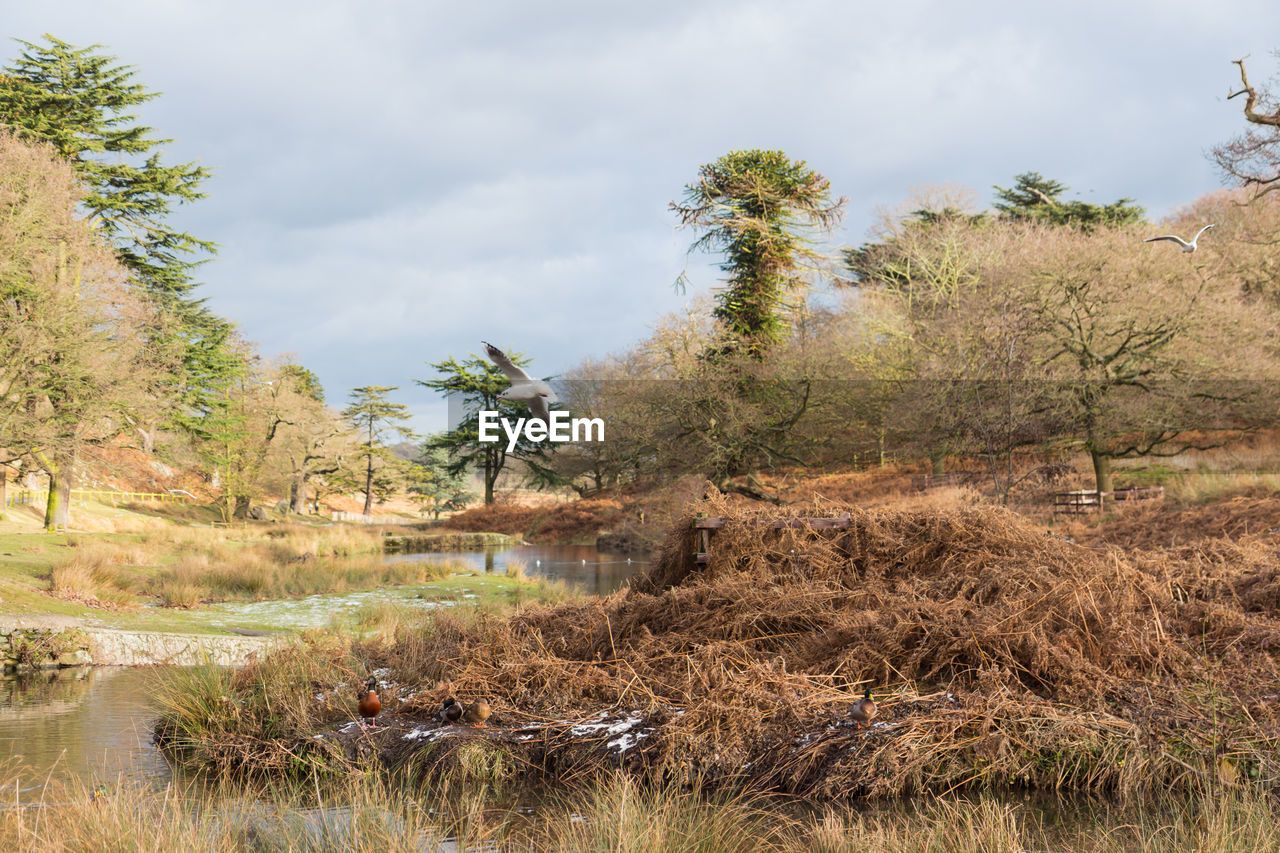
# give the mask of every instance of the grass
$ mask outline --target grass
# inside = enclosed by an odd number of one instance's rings
[[[334,783],[319,781],[295,785],[172,784],[160,790],[114,782],[95,800],[90,782],[54,780],[31,802],[16,793],[0,811],[0,850],[181,850],[197,853],[250,850],[357,851],[433,850],[453,841],[460,850],[569,851],[576,853],[746,853],[865,853],[995,853],[1034,850],[1157,853],[1241,853],[1280,849],[1280,813],[1274,803],[1246,789],[1202,796],[1181,804],[1147,804],[1146,810],[1081,815],[1064,825],[1054,825],[1045,812],[1019,803],[994,800],[924,800],[891,809],[805,811],[746,794],[705,796],[671,788],[646,788],[623,776],[604,779],[598,787],[562,792],[541,803],[531,816],[493,799],[486,788],[419,789],[370,776]],[[0,781],[0,789],[15,790],[16,777]]]

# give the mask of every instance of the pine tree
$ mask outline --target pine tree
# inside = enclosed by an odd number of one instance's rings
[[[153,129],[139,124],[130,110],[159,96],[134,81],[136,69],[100,52],[101,45],[77,48],[46,33],[47,45],[18,40],[24,51],[0,72],[0,124],[49,143],[72,165],[86,192],[81,204],[95,226],[109,239],[120,261],[142,290],[177,321],[158,334],[174,336],[184,350],[182,366],[162,390],[173,397],[179,424],[189,425],[194,413],[208,410],[219,396],[233,366],[226,349],[231,327],[193,296],[195,269],[217,250],[214,244],[169,226],[166,221],[176,206],[205,197],[200,188],[210,172],[194,163],[165,164],[159,149],[173,140],[153,136]]]
[[[215,244],[169,227],[165,221],[175,205],[206,197],[200,188],[210,172],[192,163],[165,165],[158,150],[173,140],[152,136],[153,129],[139,124],[129,110],[159,96],[133,81],[137,71],[131,66],[118,64],[115,57],[99,53],[100,45],[78,48],[46,34],[47,46],[19,40],[24,49],[19,58],[0,75],[0,122],[51,143],[59,154],[70,161],[88,190],[83,203],[93,221],[111,239],[121,261],[154,296],[187,300],[194,285],[192,271],[201,262],[191,257],[216,252]]]
[[[413,438],[413,432],[406,426],[398,426],[396,422],[409,421],[410,414],[406,405],[388,402],[386,398],[389,393],[398,389],[393,386],[363,386],[352,390],[349,396],[351,403],[343,413],[361,435],[360,452],[366,464],[364,515],[370,515],[374,496],[375,460],[389,458],[390,452],[381,439],[387,431],[396,432],[407,438]]]

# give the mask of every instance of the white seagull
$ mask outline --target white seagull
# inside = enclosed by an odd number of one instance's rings
[[[1205,225],[1189,242],[1179,237],[1173,235],[1169,235],[1145,239],[1143,242],[1168,241],[1177,243],[1181,248],[1182,252],[1187,253],[1196,251],[1198,238],[1207,230],[1216,226],[1216,224]]]
[[[499,399],[526,403],[535,419],[540,419],[550,427],[549,405],[558,401],[555,393],[545,381],[533,379],[500,350],[491,344],[482,341],[488,356],[503,372],[511,382],[510,386],[499,395]]]

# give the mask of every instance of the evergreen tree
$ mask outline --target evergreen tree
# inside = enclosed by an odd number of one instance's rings
[[[215,405],[230,378],[234,360],[226,352],[231,327],[193,296],[195,268],[217,249],[214,244],[169,226],[166,221],[175,206],[205,197],[200,188],[210,173],[194,163],[165,164],[158,149],[173,140],[153,136],[153,129],[139,124],[130,110],[159,96],[134,81],[136,69],[100,52],[101,45],[78,48],[47,34],[47,45],[18,40],[24,51],[0,72],[0,123],[32,138],[49,142],[60,155],[71,163],[86,191],[81,203],[93,223],[110,241],[122,265],[129,270],[140,288],[178,322],[157,327],[156,335],[175,336],[184,353],[181,368],[161,390],[172,396],[180,412],[175,421],[188,426]],[[162,350],[172,338],[152,342]]]
[[[442,377],[430,380],[415,380],[420,385],[443,393],[462,408],[463,416],[457,426],[449,431],[432,437],[423,446],[424,454],[436,449],[445,451],[451,460],[444,470],[456,477],[473,468],[482,471],[484,485],[484,504],[494,503],[494,489],[499,475],[506,465],[509,455],[536,460],[546,457],[542,444],[530,442],[521,434],[513,454],[508,454],[508,441],[504,433],[497,442],[479,442],[479,411],[519,410],[519,417],[528,417],[526,404],[497,399],[499,394],[511,383],[503,372],[488,360],[474,355],[460,362],[452,357],[431,365]],[[511,361],[518,366],[524,366],[528,360],[508,351]]]
[[[704,232],[690,250],[723,251],[722,270],[727,274],[726,285],[716,296],[715,316],[725,324],[728,338],[721,348],[728,351],[742,349],[757,357],[782,338],[786,325],[784,310],[788,294],[801,288],[806,267],[820,259],[810,238],[814,231],[829,231],[841,218],[845,198],[831,200],[829,181],[801,161],[793,161],[782,151],[749,150],[732,152],[701,168],[697,182],[686,185],[684,203],[669,205],[679,215],[681,227],[701,228]]]
[[[1111,227],[1142,222],[1145,212],[1144,208],[1132,203],[1134,199],[1122,198],[1105,206],[1076,200],[1063,202],[1061,195],[1068,190],[1068,186],[1032,171],[1015,176],[1015,185],[1008,189],[995,186],[998,200],[993,205],[1003,218],[1018,220],[1034,220],[1053,225],[1075,226],[1087,231],[1099,226]]]
[[[406,405],[389,402],[386,398],[389,393],[398,389],[393,386],[363,386],[352,390],[349,396],[351,402],[343,414],[358,431],[362,439],[359,445],[360,455],[365,461],[365,501],[363,514],[370,515],[375,492],[375,474],[377,460],[387,462],[391,457],[390,451],[384,443],[383,436],[389,432],[398,433],[406,438],[413,438],[413,433],[408,427],[395,425],[411,418]]]
[[[117,58],[99,53],[100,44],[78,49],[48,34],[45,46],[18,40],[25,50],[0,76],[0,122],[51,143],[57,152],[71,163],[88,190],[82,203],[95,223],[111,239],[121,261],[152,294],[165,298],[187,298],[194,285],[191,272],[201,262],[191,257],[215,252],[214,244],[168,226],[165,221],[175,205],[205,197],[199,186],[210,176],[206,169],[193,163],[166,165],[157,149],[173,140],[152,136],[153,129],[139,124],[129,110],[159,96],[134,82],[135,68],[115,62]]]

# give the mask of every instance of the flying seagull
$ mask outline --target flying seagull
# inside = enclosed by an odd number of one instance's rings
[[[488,356],[503,372],[511,382],[510,386],[499,395],[499,399],[526,403],[535,419],[540,419],[550,427],[549,404],[557,402],[557,397],[546,381],[533,379],[500,350],[491,344],[482,341]]]
[[[1146,239],[1142,242],[1169,241],[1177,243],[1181,248],[1182,252],[1187,253],[1196,251],[1197,247],[1197,241],[1200,235],[1210,228],[1216,227],[1216,224],[1205,225],[1189,242],[1179,237],[1173,235],[1169,235],[1151,238]]]

